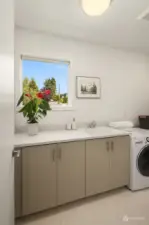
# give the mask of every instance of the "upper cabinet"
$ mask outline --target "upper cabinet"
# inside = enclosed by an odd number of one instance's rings
[[[50,208],[56,206],[56,166],[55,153],[56,145],[47,145],[43,146],[39,146],[24,148],[22,151],[22,214],[25,215],[30,214]]]

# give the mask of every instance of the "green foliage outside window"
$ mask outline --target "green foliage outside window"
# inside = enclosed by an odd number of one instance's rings
[[[51,92],[51,99],[53,99],[53,101],[56,94],[56,80],[53,78],[49,79],[46,79],[44,83],[44,88],[49,90],[50,88]]]
[[[56,87],[57,87],[55,78],[51,78],[44,80],[43,88],[41,89],[42,91],[46,90],[50,90],[51,94],[49,99],[45,99],[51,102],[55,102],[59,104],[68,104],[68,97],[67,93],[61,94],[59,92]],[[33,78],[30,81],[26,76],[23,81],[23,92],[26,93],[28,92],[34,95],[35,94],[39,91],[39,90],[38,86],[36,82]],[[23,102],[25,105],[28,101],[28,98],[24,97]],[[59,88],[60,90],[60,87]]]

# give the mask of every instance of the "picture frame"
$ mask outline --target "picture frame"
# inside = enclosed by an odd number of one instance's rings
[[[101,85],[100,78],[98,77],[89,77],[81,76],[77,76],[76,79],[76,94],[77,98],[88,99],[100,99],[101,97]]]

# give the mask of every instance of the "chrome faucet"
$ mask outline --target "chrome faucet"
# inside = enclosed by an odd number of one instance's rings
[[[91,121],[93,122],[89,123],[89,128],[95,128],[97,124],[96,125],[96,121]]]

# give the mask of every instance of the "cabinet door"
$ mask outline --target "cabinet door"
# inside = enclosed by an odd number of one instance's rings
[[[130,138],[129,136],[126,136],[122,137],[116,137],[112,139],[110,145],[111,145],[110,158],[110,179],[111,189],[116,188],[123,186],[128,185],[129,181],[129,177],[130,169],[129,171],[130,165]]]
[[[85,197],[85,142],[71,142],[69,143],[65,143],[58,145],[58,205],[69,202]]]
[[[31,214],[40,211],[47,209],[56,205],[56,164],[54,159],[54,155],[55,145],[47,145],[43,146],[40,146],[24,148],[22,151],[22,205],[23,215]]]
[[[96,140],[90,140],[86,142],[86,196],[88,196],[92,195],[106,191],[110,189],[109,180],[109,159],[110,155],[109,152],[110,150],[109,139],[100,139]]]

